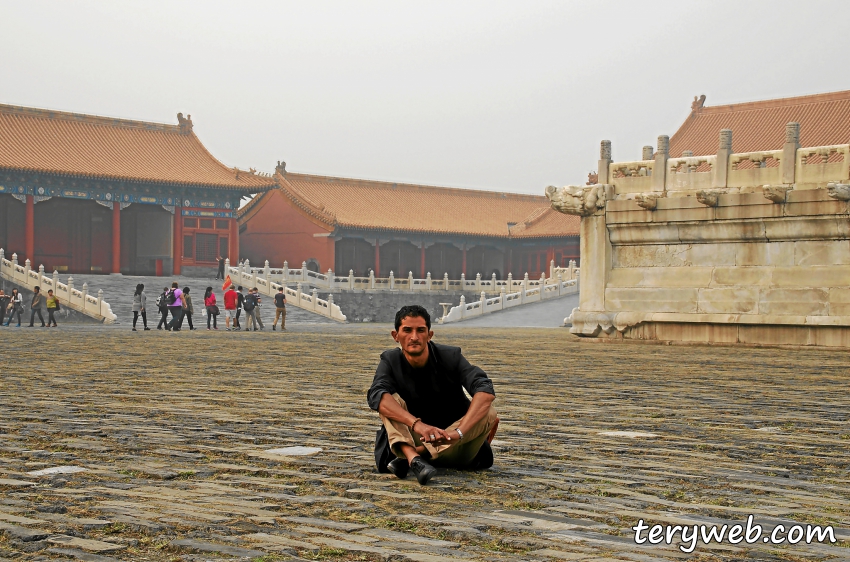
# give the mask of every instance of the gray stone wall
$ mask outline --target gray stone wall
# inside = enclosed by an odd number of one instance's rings
[[[461,293],[453,292],[430,292],[426,293],[415,291],[366,292],[362,291],[334,291],[333,295],[335,304],[339,305],[341,310],[349,322],[393,322],[396,313],[402,306],[416,304],[423,306],[429,311],[433,325],[443,314],[443,307],[438,303],[451,302],[453,306],[459,305]],[[467,302],[475,301],[480,299],[480,293],[468,292],[464,294]],[[320,298],[326,298],[328,293],[319,291]]]

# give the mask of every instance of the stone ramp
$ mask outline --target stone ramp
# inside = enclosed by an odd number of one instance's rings
[[[573,294],[530,304],[525,304],[508,309],[487,314],[471,319],[448,323],[439,327],[478,328],[484,327],[501,328],[524,327],[559,327],[564,325],[564,321],[575,307],[579,306],[579,294]]]
[[[212,286],[222,312],[218,319],[220,324],[224,326],[222,280],[217,280],[213,277],[183,276],[146,276],[77,274],[73,275],[75,287],[82,287],[83,282],[88,284],[90,293],[96,294],[98,289],[104,290],[104,300],[109,303],[114,314],[118,317],[116,324],[128,325],[132,323],[132,312],[133,294],[138,283],[144,283],[148,301],[148,322],[150,327],[154,328],[159,320],[159,314],[155,306],[155,300],[165,286],[170,287],[172,282],[177,281],[181,288],[190,287],[195,311],[193,321],[197,327],[206,326],[206,317],[202,315],[203,305],[203,295],[206,287]],[[336,322],[322,316],[291,306],[287,306],[287,323],[310,324],[335,324]],[[263,295],[263,303],[260,309],[263,322],[271,325],[274,318],[275,307],[271,298]]]

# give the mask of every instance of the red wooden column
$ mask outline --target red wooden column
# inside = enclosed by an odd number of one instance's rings
[[[420,254],[420,278],[425,278],[426,274],[426,264],[425,245],[423,241],[420,248],[421,249]]]
[[[181,207],[175,206],[173,234],[173,275],[180,275],[182,270],[182,257],[183,251],[182,228],[183,224]]]
[[[121,242],[120,237],[120,202],[113,202],[112,225],[112,274],[120,274],[120,262],[121,258],[120,253]]]
[[[231,266],[236,267],[239,259],[239,226],[236,218],[231,218],[229,226],[229,236],[228,249]]]
[[[30,259],[32,268],[37,268],[34,258],[34,200],[32,195],[26,195],[25,220],[25,245],[26,259]]]
[[[375,272],[375,277],[380,277],[380,244],[378,238],[375,241],[375,268],[374,266]]]
[[[466,244],[464,244],[462,250],[462,272],[466,277],[467,273],[467,248]]]

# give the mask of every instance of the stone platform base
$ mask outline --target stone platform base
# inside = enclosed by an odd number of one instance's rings
[[[686,323],[647,322],[628,328],[623,332],[614,331],[609,338],[704,343],[810,346],[837,347],[850,348],[850,326],[815,326],[724,324]]]

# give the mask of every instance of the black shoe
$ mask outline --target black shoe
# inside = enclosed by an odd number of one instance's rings
[[[404,479],[407,475],[410,466],[408,462],[405,458],[396,458],[387,464],[388,471],[400,479]]]
[[[437,473],[436,469],[424,460],[423,460],[421,456],[416,456],[410,464],[410,469],[412,470],[418,481],[422,485],[426,485],[430,480]]]
[[[145,327],[144,330],[145,331],[149,331],[150,329],[149,327]]]
[[[272,328],[273,331],[277,330],[276,329],[276,325],[273,325]]]
[[[487,441],[484,441],[476,456],[468,468],[470,470],[482,470],[491,468],[494,463],[494,457],[492,449],[490,445]]]
[[[136,331],[138,330],[134,327],[133,326],[132,331]]]

